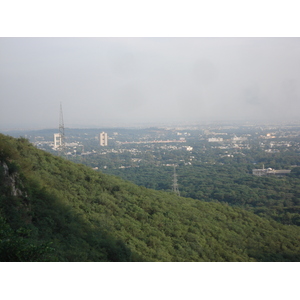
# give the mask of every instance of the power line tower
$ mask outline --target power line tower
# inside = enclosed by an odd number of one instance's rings
[[[178,196],[180,196],[180,193],[178,188],[177,177],[175,166],[174,164],[174,168],[173,181],[173,187],[172,189],[174,193]]]
[[[64,125],[63,116],[62,103],[60,103],[60,108],[59,125],[59,132],[61,141],[59,151],[60,149],[60,155],[64,155],[65,153],[65,138]]]

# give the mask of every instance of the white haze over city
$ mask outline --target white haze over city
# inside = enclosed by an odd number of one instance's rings
[[[215,122],[293,122],[299,120],[300,104],[300,38],[190,38],[183,38],[0,38],[0,129],[58,128],[60,102],[63,107],[65,127],[136,126],[140,125],[185,124]]]

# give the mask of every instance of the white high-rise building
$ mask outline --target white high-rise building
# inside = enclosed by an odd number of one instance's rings
[[[61,135],[60,133],[55,133],[54,136],[54,149],[59,148],[57,147],[61,146],[62,142]]]
[[[101,133],[100,134],[100,146],[107,146],[108,144],[107,139],[108,141],[107,133],[103,132]]]

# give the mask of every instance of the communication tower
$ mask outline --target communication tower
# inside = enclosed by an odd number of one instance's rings
[[[178,196],[180,196],[180,193],[178,188],[177,177],[175,166],[174,164],[174,168],[173,181],[173,187],[172,189],[174,193]]]
[[[60,149],[59,147],[60,152],[60,156],[61,155],[65,154],[65,138],[64,125],[63,116],[62,103],[60,103],[60,108],[59,125],[60,142]]]

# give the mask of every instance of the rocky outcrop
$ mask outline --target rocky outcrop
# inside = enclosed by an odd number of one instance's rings
[[[11,195],[12,196],[23,197],[27,197],[26,193],[22,192],[22,190],[17,186],[22,186],[18,173],[16,173],[10,174],[8,165],[4,162],[3,161],[2,165],[4,172],[4,178],[3,182],[6,186],[10,187]]]
[[[17,171],[11,171],[8,163],[2,162],[0,165],[0,176],[1,180],[0,185],[2,186],[1,191],[6,197],[6,201],[10,201],[10,205],[6,204],[6,206],[12,207],[19,212],[21,220],[22,218],[25,223],[31,223],[32,219],[30,212],[31,211],[31,207],[27,192],[26,192],[23,184]],[[13,196],[13,198],[10,197]]]

